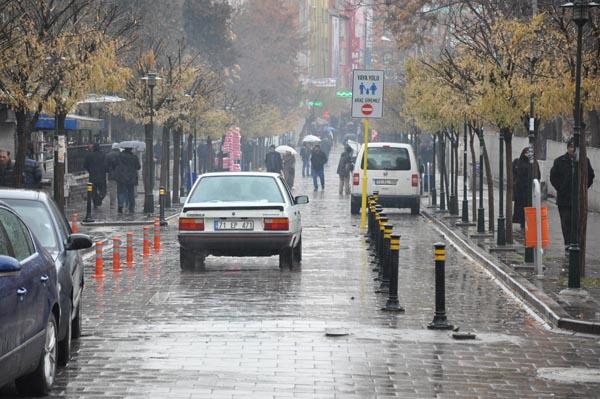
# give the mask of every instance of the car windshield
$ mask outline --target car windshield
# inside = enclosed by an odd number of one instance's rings
[[[274,203],[285,203],[279,187],[275,179],[269,176],[238,176],[210,176],[202,178],[190,196],[189,202],[194,203],[245,202]]]
[[[58,252],[58,243],[53,223],[49,211],[43,203],[38,201],[17,199],[4,199],[2,200],[12,207],[24,220],[37,238],[42,246],[50,252]]]
[[[409,153],[406,148],[392,147],[383,146],[385,147],[368,147],[368,170],[395,170],[399,171],[404,170],[410,170],[411,168]]]

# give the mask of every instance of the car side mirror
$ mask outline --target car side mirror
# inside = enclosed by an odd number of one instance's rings
[[[3,273],[19,272],[21,270],[21,266],[20,262],[16,259],[12,257],[3,255],[0,255],[0,274]]]
[[[299,196],[295,197],[294,202],[294,203],[298,205],[307,204],[309,203],[309,197],[304,195],[303,196]]]
[[[90,248],[93,244],[92,241],[88,235],[79,233],[72,233],[67,239],[65,244],[66,250],[78,250]]]

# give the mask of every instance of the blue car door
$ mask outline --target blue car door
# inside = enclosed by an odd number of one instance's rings
[[[46,323],[44,319],[47,306],[47,287],[49,280],[48,271],[43,259],[35,250],[33,242],[29,232],[24,224],[17,216],[6,209],[0,208],[0,223],[4,229],[11,245],[14,256],[21,264],[21,271],[19,275],[19,285],[14,293],[17,299],[16,309],[18,313],[19,325],[17,340],[17,346],[25,346],[38,334],[43,332]]]

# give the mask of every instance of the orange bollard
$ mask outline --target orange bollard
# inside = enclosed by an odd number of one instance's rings
[[[126,234],[127,238],[126,257],[126,262],[127,266],[131,267],[134,263],[133,254],[133,232],[127,232]]]
[[[114,238],[113,236],[113,272],[120,272],[121,270],[120,245],[121,241],[119,236],[115,236]]]
[[[161,243],[160,242],[160,219],[156,217],[154,224],[154,250],[155,252],[159,252]]]
[[[103,260],[102,253],[103,243],[99,241],[95,243],[96,252],[95,265],[95,273],[94,278],[102,278],[104,277],[103,268]]]
[[[144,226],[143,229],[143,256],[146,257],[150,256],[150,249],[149,234],[150,226]]]
[[[78,213],[74,213],[72,214],[71,223],[71,227],[72,233],[77,233],[79,232],[78,221]]]

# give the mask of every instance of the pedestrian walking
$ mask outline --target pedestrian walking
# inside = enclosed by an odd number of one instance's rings
[[[294,187],[295,173],[295,160],[296,162],[295,156],[289,151],[284,154],[283,159],[283,170],[284,178],[290,189]]]
[[[276,173],[281,173],[282,169],[282,158],[280,154],[275,150],[275,145],[271,145],[269,151],[265,157],[265,163],[267,172]]]
[[[525,226],[525,220],[524,209],[527,204],[529,188],[529,166],[528,147],[525,147],[518,158],[514,160],[512,164],[513,182],[513,200],[514,204],[512,220],[513,223],[519,223],[523,230]],[[539,166],[536,161],[534,164],[533,178],[538,180],[540,175]]]
[[[319,179],[321,184],[322,190],[324,190],[325,183],[324,172],[324,166],[327,162],[327,157],[324,152],[321,151],[320,145],[316,144],[312,151],[311,160],[311,172],[313,180],[314,191],[318,191],[317,177]]]
[[[302,176],[304,177],[308,177],[311,175],[310,172],[310,164],[311,150],[308,144],[309,143],[304,143],[300,151],[300,155],[302,160]]]
[[[341,154],[337,169],[337,173],[339,177],[339,194],[342,195],[344,194],[349,195],[350,193],[350,176],[354,166],[352,158],[352,149],[350,146],[346,145],[344,150]]]
[[[105,154],[101,151],[99,143],[94,143],[91,150],[86,156],[84,160],[84,169],[89,173],[89,180],[93,185],[93,189],[92,196],[94,208],[97,208],[102,205],[103,200],[106,194],[106,169]]]
[[[118,159],[120,152],[120,150],[117,143],[113,143],[111,150],[105,157],[105,168],[108,176],[107,187],[107,191],[109,198],[109,203],[110,209],[115,209],[117,205],[117,200],[118,184],[115,178],[115,171],[118,164]]]
[[[15,187],[14,170],[14,163],[11,159],[10,151],[5,149],[0,149],[0,187]]]
[[[571,216],[571,181],[571,170],[574,154],[574,146],[572,137],[567,144],[567,153],[555,159],[550,172],[550,182],[557,192],[556,201],[558,208],[561,221],[561,225],[566,254],[568,255],[568,247],[570,243],[570,235],[572,223]],[[587,188],[592,185],[595,175],[588,158],[587,162],[588,174]]]
[[[119,154],[118,159],[117,166],[114,172],[114,177],[117,182],[118,200],[118,213],[123,213],[123,206],[128,205],[129,213],[133,214],[135,210],[135,187],[138,183],[138,171],[141,167],[138,157],[132,152],[132,148],[126,148]]]

